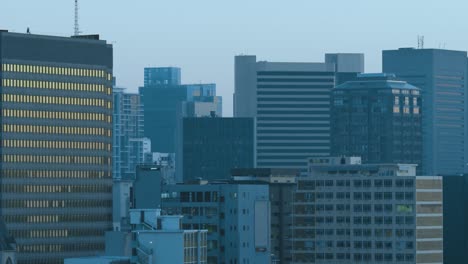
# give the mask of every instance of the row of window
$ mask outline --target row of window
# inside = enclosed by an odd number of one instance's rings
[[[111,116],[106,115],[101,113],[90,113],[76,112],[72,112],[40,111],[30,110],[10,109],[4,109],[1,114],[5,117],[33,118],[48,119],[58,119],[79,120],[100,121],[104,121],[111,122]]]
[[[108,208],[112,207],[112,200],[2,200],[1,202],[2,208]]]
[[[10,234],[16,238],[28,239],[26,238],[57,238],[62,237],[60,238],[76,237],[99,236],[103,238],[105,231],[101,229],[56,229],[54,230],[12,230]]]
[[[95,156],[46,156],[24,155],[2,155],[2,162],[17,163],[48,163],[71,164],[95,164],[99,165],[104,164],[111,164],[111,158]]]
[[[108,109],[112,109],[112,103],[108,101],[102,99],[84,98],[71,97],[55,96],[42,96],[34,95],[12,94],[2,94],[2,101],[5,102],[30,103],[47,104],[70,105],[90,106],[107,107]]]
[[[101,171],[94,171],[88,170],[84,171],[76,170],[24,170],[18,169],[16,170],[8,169],[1,170],[2,178],[58,178],[65,179],[63,178],[72,179],[94,179],[111,178],[111,172]]]
[[[352,182],[354,187],[360,188],[361,187],[367,188],[374,187],[380,188],[384,187],[386,188],[397,187],[402,188],[400,187],[413,188],[414,186],[414,179],[399,179],[395,180],[389,179],[377,179],[375,180],[353,180]],[[300,190],[313,190],[317,187],[334,187],[332,186],[341,187],[347,187],[351,186],[351,180],[301,180],[297,183]],[[363,175],[367,174],[366,172],[354,171],[350,171],[348,172],[344,172],[342,173],[355,174],[359,174]],[[384,173],[379,172],[379,176],[392,176],[394,171],[388,171],[392,173]]]
[[[51,89],[56,90],[79,91],[94,92],[105,93],[109,95],[113,92],[110,87],[106,87],[101,84],[79,83],[61,82],[30,80],[6,79],[2,79],[2,85],[4,87],[27,88]]]
[[[111,151],[111,144],[92,142],[67,141],[47,141],[25,140],[2,140],[2,147],[19,148],[37,148],[60,149],[73,149],[94,150],[102,150]]]
[[[53,215],[4,215],[3,218],[6,223],[51,223],[74,222],[83,223],[86,222],[107,222],[112,221],[112,214],[73,214],[59,215],[55,214]]]
[[[107,185],[46,185],[22,185],[6,184],[2,184],[1,189],[2,193],[6,192],[11,193],[112,193],[112,187]]]
[[[112,75],[104,70],[88,69],[83,68],[67,67],[57,67],[38,65],[11,64],[6,63],[1,65],[2,66],[0,70],[6,72],[14,72],[33,73],[38,74],[61,75],[76,76],[87,77],[106,78],[108,81],[112,80]]]
[[[20,245],[18,248],[19,253],[45,253],[72,252],[87,251],[100,252],[104,251],[105,247],[104,248],[104,243],[95,243],[88,242],[84,243],[62,244],[51,244],[29,245]],[[40,263],[51,263],[46,261]],[[58,262],[63,264],[63,259],[62,262]]]
[[[367,237],[371,236],[373,231],[374,237],[392,237],[394,233],[392,229],[354,229],[352,233],[356,236],[361,236]],[[318,236],[334,236],[335,232],[337,236],[351,236],[351,229],[336,229],[336,231],[333,229],[315,229],[315,234]],[[414,237],[414,229],[396,229],[394,234],[398,237]],[[314,233],[314,229],[309,229],[307,230],[301,230],[301,232],[305,233],[309,232]]]
[[[108,129],[93,127],[77,127],[55,126],[45,126],[27,125],[5,124],[3,127],[3,132],[20,133],[28,133],[51,134],[66,134],[83,135],[87,135],[106,136],[110,137],[112,130]]]
[[[368,216],[360,217],[362,216],[357,216],[353,218],[352,223],[356,225],[369,225],[373,224],[378,225],[393,225],[394,223],[400,225],[406,224],[407,225],[414,225],[415,221],[413,216],[408,216],[404,217],[400,216],[395,218],[391,216],[385,216],[387,217],[379,216],[374,217]],[[349,224],[351,219],[348,217],[341,216],[337,216],[335,222],[335,217],[331,216],[323,217],[311,217],[305,218],[297,217],[297,225],[314,225],[315,223],[320,224],[326,223],[327,224],[331,224],[335,223],[340,224]]]
[[[405,261],[413,264],[415,259],[414,254],[404,254],[400,253],[395,255],[387,253],[387,254],[378,253],[374,254],[368,253],[354,253],[352,258],[354,262],[351,263],[359,263],[363,261],[367,263],[384,262],[389,263],[395,260],[398,262],[402,262]],[[337,253],[335,257],[333,253],[331,253],[301,254],[294,257],[295,262],[308,263],[312,261],[319,260],[333,261],[335,258],[340,261],[352,259],[350,253]]]

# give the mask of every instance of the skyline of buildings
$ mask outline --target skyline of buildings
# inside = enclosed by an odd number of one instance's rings
[[[315,63],[279,62],[257,61],[256,56],[250,56],[244,55],[235,57],[234,117],[247,117],[256,118],[256,132],[255,167],[264,168],[301,168],[306,172],[306,159],[312,156],[330,156],[330,108],[331,90],[337,85],[360,72],[364,69],[364,54],[326,54],[325,62]]]
[[[459,247],[449,257],[443,254],[444,241],[454,241],[454,231],[443,233],[443,215],[455,215],[453,206],[448,212],[443,211],[443,185],[440,173],[424,174],[430,148],[444,147],[442,152],[431,158],[446,177],[463,174],[459,161],[465,159],[465,96],[467,61],[465,52],[437,51],[435,72],[416,73],[412,67],[398,73],[364,74],[364,54],[325,54],[325,63],[259,62],[255,56],[235,56],[235,118],[222,118],[222,98],[216,95],[216,84],[180,84],[180,67],[145,68],[144,75],[145,84],[138,94],[130,94],[112,85],[112,47],[96,35],[67,38],[0,32],[0,71],[2,122],[0,214],[17,247],[19,263],[63,263],[64,258],[87,257],[110,253],[126,263],[149,263],[174,261],[184,263],[343,263],[351,261],[362,262],[441,263],[443,258],[454,259]],[[400,50],[383,60],[391,68],[412,56],[412,50]],[[426,96],[433,89],[434,122],[425,119]],[[439,80],[430,85],[400,80],[427,77]],[[441,162],[453,152],[454,163]],[[462,226],[462,222],[451,219],[454,227]],[[448,64],[450,54],[458,63]],[[453,195],[444,194],[452,201],[458,201]],[[416,167],[422,161],[423,174]],[[458,189],[457,193],[464,195],[465,189]]]

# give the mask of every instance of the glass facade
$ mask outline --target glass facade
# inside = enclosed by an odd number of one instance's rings
[[[112,165],[112,61],[111,46],[102,41],[39,36],[28,36],[12,33],[0,33],[0,45],[6,49],[0,58],[1,67],[0,71],[1,139],[1,214],[10,234],[14,236],[18,245],[18,263],[62,263],[65,257],[92,255],[104,251],[104,232],[111,229],[112,199],[111,189]],[[82,58],[94,53],[98,53],[102,62],[86,62]],[[54,54],[61,54],[58,59]],[[54,49],[55,44],[61,48]]]

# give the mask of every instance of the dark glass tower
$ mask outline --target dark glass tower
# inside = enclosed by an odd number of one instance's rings
[[[18,245],[18,263],[50,264],[63,262],[63,258],[100,254],[104,249],[104,232],[111,229],[112,199],[112,71],[113,63],[112,46],[94,36],[86,36],[70,38],[11,33],[3,31],[0,35],[0,62],[1,154],[0,170],[1,202],[0,213],[10,234],[14,236]]]
[[[377,74],[362,74],[354,81],[350,81],[336,87],[332,93],[332,117],[331,121],[332,141],[332,155],[361,156],[364,163],[408,163],[421,165],[422,153],[422,145],[420,99],[420,89],[405,82],[396,80],[393,75]]]
[[[183,124],[181,144],[182,148],[180,151],[182,158],[177,169],[178,180],[189,181],[201,178],[207,180],[230,179],[231,175],[231,169],[236,168],[250,168],[254,166],[254,120],[251,118],[183,118]]]

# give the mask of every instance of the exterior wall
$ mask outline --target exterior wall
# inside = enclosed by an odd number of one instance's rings
[[[291,239],[293,234],[291,227],[293,223],[293,219],[292,215],[293,211],[293,199],[296,188],[296,184],[291,184],[285,183],[283,184],[280,183],[276,184],[270,184],[269,188],[270,190],[271,212],[271,248],[273,257],[280,263],[287,263],[287,259],[291,259],[289,248],[292,246]]]
[[[54,37],[0,32],[1,54],[1,106],[2,110],[1,187],[1,214],[11,235],[15,236],[18,246],[18,263],[52,264],[61,263],[67,257],[97,254],[104,251],[104,232],[111,229],[112,223],[112,91],[112,46],[103,41],[89,39]]]
[[[383,51],[383,71],[389,73],[395,73],[398,78],[422,89],[422,110],[424,114],[422,118],[423,136],[423,159],[424,175],[454,175],[466,173],[468,166],[466,133],[468,118],[466,108],[468,94],[466,90],[467,84],[467,52],[430,49],[400,49]]]
[[[161,171],[160,167],[156,166],[138,166],[136,179],[133,184],[133,189],[132,208],[141,209],[157,209],[161,208],[161,199],[160,195],[162,186],[162,178]]]
[[[216,95],[216,84],[201,84],[173,85],[165,84],[163,85],[151,85],[140,87],[139,91],[144,105],[144,124],[145,130],[144,135],[151,140],[151,146],[152,152],[172,153],[176,153],[177,136],[180,131],[178,129],[180,117],[184,117],[182,106],[182,102],[217,102],[218,111],[221,107],[222,101]]]
[[[144,69],[144,86],[159,85],[181,85],[181,69],[174,67],[150,67]]]
[[[417,227],[416,234],[416,263],[444,263],[443,250],[443,184],[442,177],[426,177],[420,176],[416,178],[416,211],[417,215],[416,220]]]
[[[118,179],[131,177],[135,177],[136,169],[136,165],[143,163],[145,154],[150,152],[150,149],[144,149],[142,144],[146,140],[143,138],[144,134],[143,107],[140,95],[136,94],[125,93],[124,89],[120,88],[114,88],[114,102],[113,141],[113,175],[114,179]]]
[[[330,154],[330,91],[336,84],[337,66],[333,63],[289,63],[257,61],[255,56],[235,56],[235,78],[234,117],[256,117],[256,167],[263,168],[302,168],[304,173],[307,167],[306,158],[313,156],[326,156]],[[363,67],[362,63],[363,56],[358,54],[350,54],[350,57],[338,55],[328,60],[339,63],[346,71],[354,70],[358,73]]]
[[[442,263],[442,232],[442,177],[415,176],[415,169],[406,168],[413,165],[396,164],[392,165],[355,165],[344,163],[340,165],[334,165],[321,162],[330,159],[321,159],[311,159],[310,176],[298,178],[298,187],[294,200],[292,249],[290,263],[422,263]]]
[[[180,153],[182,163],[176,166],[177,175],[185,181],[194,180],[200,178],[208,180],[213,180],[222,179],[226,180],[230,178],[230,170],[233,168],[248,168],[253,167],[254,157],[254,127],[253,120],[249,118],[183,118],[183,133],[181,143],[182,149]]]
[[[256,90],[256,77],[257,65],[256,56],[235,56],[235,90],[233,98],[234,102],[234,117],[256,117],[256,112],[257,105],[256,98],[257,95]]]
[[[419,164],[418,171],[421,172],[422,148],[422,141],[420,99],[420,90],[404,82],[398,81],[391,77],[383,75],[379,77],[372,77],[368,75],[346,83],[337,87],[333,90],[331,127],[332,139],[332,152],[334,156],[361,156],[364,163],[404,163]]]
[[[359,72],[360,73],[364,72],[364,54],[341,53],[337,53],[335,54],[325,54],[325,63],[332,63],[336,65],[336,71],[339,72],[344,73],[348,72],[353,73]]]
[[[444,225],[443,229],[444,237],[444,252],[443,252],[445,264],[457,264],[462,259],[468,259],[468,227],[466,224],[468,221],[468,174],[463,175],[452,176],[444,176],[443,179],[443,216]]]
[[[270,236],[269,225],[270,219],[269,206],[267,206],[268,213],[264,211],[255,203],[268,201],[268,185],[220,184],[196,185],[183,184],[185,185],[164,186],[162,204],[163,211],[168,214],[180,214],[185,216],[182,220],[184,229],[197,229],[202,227],[208,229],[208,253],[208,263],[235,263],[270,263]],[[255,230],[263,230],[255,225],[255,214],[263,215],[262,226],[267,228],[266,232],[255,233]],[[260,246],[260,238],[266,239],[269,244]]]

